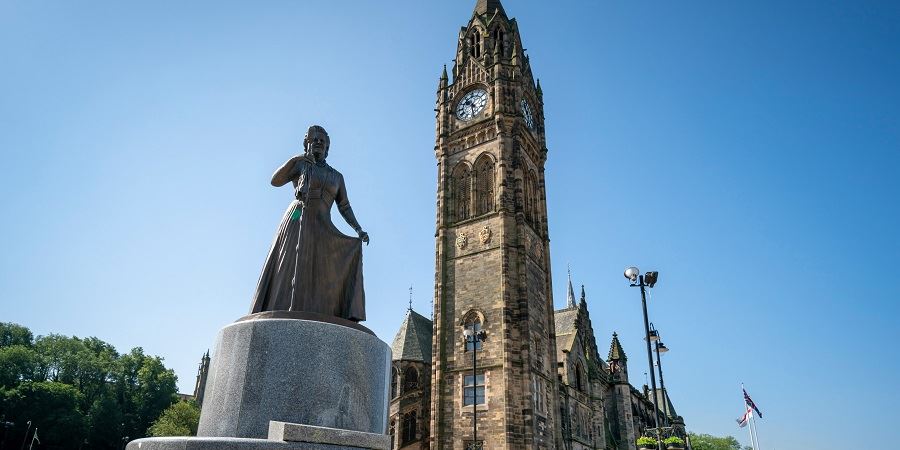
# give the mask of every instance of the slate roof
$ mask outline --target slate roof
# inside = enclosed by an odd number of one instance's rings
[[[394,361],[403,360],[418,361],[430,363],[432,359],[432,345],[433,325],[432,321],[417,313],[411,309],[408,309],[406,317],[396,335],[391,347]]]
[[[576,308],[567,308],[565,309],[554,311],[555,332],[557,336],[562,335],[571,334],[576,332],[576,321],[578,309]]]

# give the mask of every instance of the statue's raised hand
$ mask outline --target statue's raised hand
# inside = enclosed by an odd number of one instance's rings
[[[368,245],[369,241],[369,238],[368,233],[360,229],[359,231],[358,229],[358,235],[361,240]]]

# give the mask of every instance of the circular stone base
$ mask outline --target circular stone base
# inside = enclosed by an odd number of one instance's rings
[[[382,434],[387,430],[388,380],[391,355],[389,346],[374,336],[363,331],[325,322],[293,319],[260,319],[237,321],[225,327],[219,332],[210,365],[198,432],[200,437],[228,437],[266,439],[270,421],[276,421]]]
[[[140,439],[129,442],[125,450],[361,450],[361,447],[350,447],[325,444],[271,441],[263,439],[231,438],[219,437],[161,437]]]

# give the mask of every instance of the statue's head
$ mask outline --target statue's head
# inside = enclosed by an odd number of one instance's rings
[[[303,140],[303,144],[306,154],[313,157],[317,161],[324,161],[327,157],[330,144],[330,139],[324,128],[318,125],[312,125],[308,130]]]

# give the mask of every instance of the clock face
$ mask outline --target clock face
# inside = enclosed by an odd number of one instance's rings
[[[525,123],[528,128],[533,129],[535,124],[533,114],[531,109],[527,101],[523,99],[521,102],[521,108]]]
[[[465,95],[456,107],[456,115],[460,120],[467,121],[472,119],[484,110],[487,102],[487,92],[482,89],[475,89]]]

